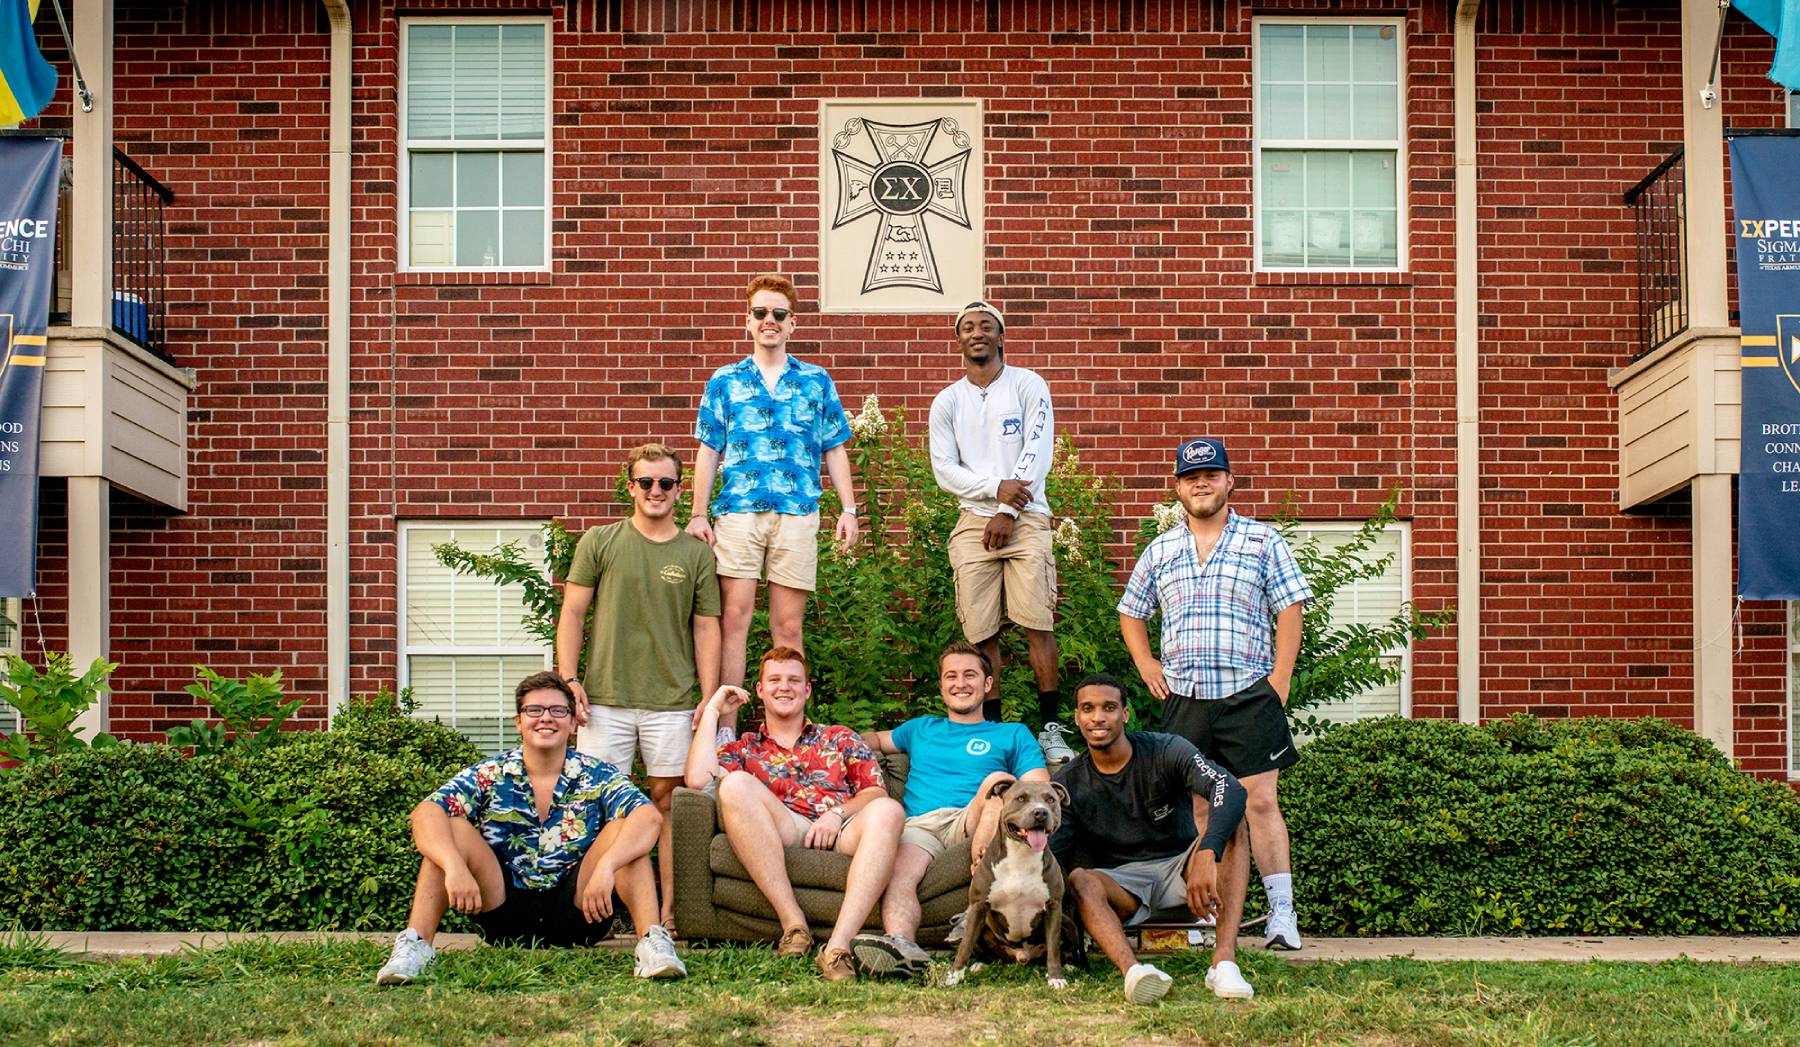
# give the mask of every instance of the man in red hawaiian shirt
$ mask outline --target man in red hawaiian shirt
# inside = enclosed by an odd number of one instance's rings
[[[703,708],[685,766],[685,785],[698,790],[717,778],[721,819],[734,852],[775,910],[783,931],[777,950],[780,955],[805,956],[814,940],[789,878],[783,848],[797,846],[838,851],[852,857],[842,907],[818,962],[825,980],[853,980],[857,973],[848,947],[889,882],[904,820],[903,808],[884,791],[878,760],[856,732],[841,726],[821,726],[808,721],[804,708],[811,691],[804,655],[795,649],[777,646],[764,654],[756,687],[766,715],[761,728],[715,749],[713,743],[721,715],[733,713],[750,698],[746,690],[730,685],[720,687]]]

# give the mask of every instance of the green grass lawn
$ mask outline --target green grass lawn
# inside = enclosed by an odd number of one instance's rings
[[[633,978],[628,952],[490,949],[442,955],[423,981],[403,988],[377,989],[372,980],[387,951],[368,944],[242,945],[145,961],[109,963],[74,960],[17,936],[0,945],[0,1044],[654,1044],[1041,1044],[1194,1043],[1630,1045],[1800,1044],[1800,966],[1763,965],[1370,962],[1294,966],[1258,953],[1243,958],[1257,999],[1228,1005],[1204,992],[1203,952],[1158,960],[1177,980],[1170,996],[1153,1008],[1128,1006],[1116,974],[1099,960],[1060,994],[1044,986],[1040,970],[990,967],[956,988],[894,984],[823,985],[808,962],[776,959],[768,949],[725,948],[685,954],[691,974],[684,982],[646,983]]]

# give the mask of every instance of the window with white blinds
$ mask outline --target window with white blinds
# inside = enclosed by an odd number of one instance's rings
[[[22,601],[17,597],[0,598],[0,656],[22,654]],[[21,725],[17,710],[4,700],[0,700],[0,734],[9,734],[17,731]]]
[[[548,267],[549,197],[549,20],[540,18],[430,19],[402,20],[402,134],[405,144],[401,163],[402,265],[412,269],[544,269]]]
[[[540,524],[455,524],[416,523],[400,525],[400,598],[405,617],[400,661],[402,686],[411,686],[418,716],[439,719],[469,737],[487,752],[498,752],[516,745],[512,691],[521,678],[551,666],[551,652],[523,626],[525,611],[518,585],[501,587],[484,578],[457,574],[437,561],[432,546],[452,541],[467,551],[489,552],[508,542],[518,543],[531,558],[542,557],[543,539]]]
[[[1386,571],[1374,578],[1356,581],[1338,590],[1332,608],[1332,625],[1383,623],[1391,619],[1410,598],[1409,525],[1402,520],[1387,525],[1373,548],[1364,554],[1370,559],[1396,553]],[[1389,659],[1400,666],[1402,673],[1399,681],[1365,692],[1352,699],[1306,710],[1322,719],[1343,723],[1383,716],[1411,716],[1410,685],[1410,649],[1404,646],[1386,652]],[[1300,524],[1296,542],[1316,536],[1324,547],[1337,547],[1350,539],[1362,525],[1355,522],[1308,522]]]
[[[1396,270],[1403,266],[1404,158],[1404,19],[1358,18],[1269,17],[1255,19],[1253,55],[1254,192],[1256,203],[1256,264],[1263,270]]]

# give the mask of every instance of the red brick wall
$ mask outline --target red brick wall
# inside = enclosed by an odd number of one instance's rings
[[[396,675],[396,519],[559,516],[579,525],[614,515],[610,487],[624,448],[651,437],[690,446],[694,404],[706,375],[742,352],[738,296],[747,273],[782,269],[817,291],[817,101],[832,97],[980,96],[986,105],[988,292],[1009,313],[1010,358],[1045,374],[1085,459],[1126,476],[1123,534],[1164,494],[1169,448],[1182,435],[1209,431],[1231,442],[1244,510],[1266,513],[1290,490],[1314,519],[1364,516],[1396,485],[1413,526],[1414,597],[1433,608],[1455,596],[1452,47],[1449,4],[1417,4],[1407,23],[1409,272],[1368,278],[1252,274],[1250,13],[1391,10],[1379,4],[1203,4],[554,3],[554,273],[516,276],[396,274],[397,17],[391,4],[356,3],[353,301],[353,688],[390,684]],[[1687,509],[1678,503],[1627,516],[1616,512],[1616,421],[1606,372],[1631,356],[1629,218],[1618,197],[1681,139],[1675,6],[1584,1],[1487,6],[1480,38],[1484,713],[1691,715]],[[120,137],[176,193],[174,353],[202,377],[195,399],[193,511],[182,519],[124,513],[115,538],[115,634],[128,658],[117,706],[143,731],[185,714],[185,664],[284,671],[318,716],[323,696],[325,25],[314,3],[195,3],[167,17],[159,4],[122,3],[118,38]],[[870,392],[918,417],[957,368],[943,318],[803,315],[795,352],[829,366],[852,410]],[[1783,633],[1778,608],[1749,608],[1740,670],[1740,745],[1758,771],[1784,766]],[[1726,38],[1726,122],[1770,127],[1781,120],[1766,38],[1739,25]],[[1455,715],[1454,631],[1415,652],[1415,711]],[[500,1],[481,10],[537,12],[544,6]],[[468,8],[427,0],[408,13]]]

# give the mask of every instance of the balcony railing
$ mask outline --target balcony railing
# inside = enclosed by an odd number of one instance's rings
[[[113,169],[113,263],[111,325],[115,331],[162,358],[170,361],[166,336],[167,304],[167,265],[165,208],[174,200],[174,193],[115,146]],[[65,154],[62,183],[58,197],[58,232],[49,316],[52,326],[71,323],[73,282],[69,252],[72,229],[72,163]],[[32,130],[11,133],[43,137],[69,137],[68,131]]]
[[[1640,357],[1687,330],[1689,322],[1685,229],[1684,153],[1678,149],[1623,195],[1624,204],[1633,210],[1636,246],[1637,348],[1634,357]]]

